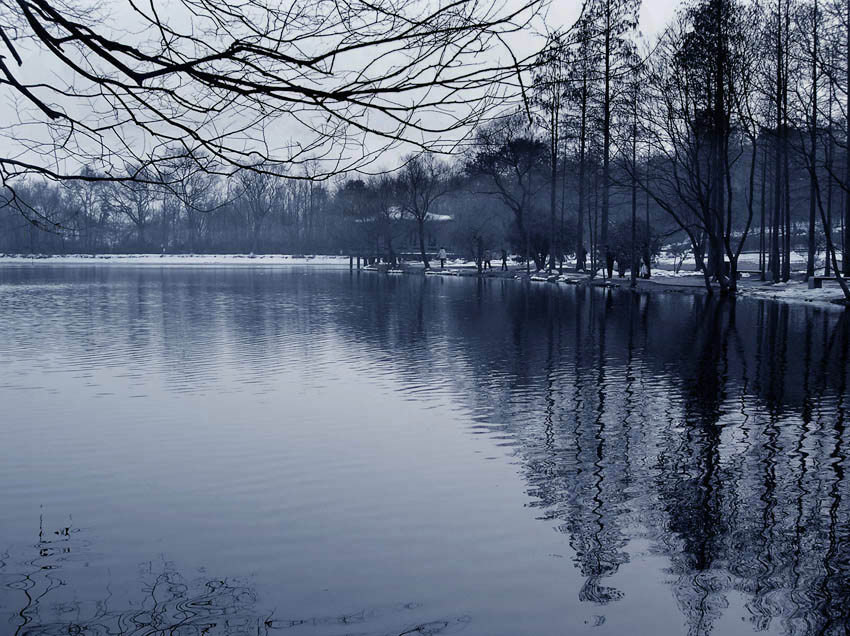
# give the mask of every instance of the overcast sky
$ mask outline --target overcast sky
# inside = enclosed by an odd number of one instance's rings
[[[643,0],[640,20],[642,33],[647,36],[653,36],[664,27],[673,15],[675,11],[681,4],[681,0]],[[549,24],[567,26],[573,24],[579,13],[582,4],[580,0],[552,0],[549,10]]]
[[[651,40],[669,22],[677,7],[681,5],[681,0],[643,0],[641,14],[640,29],[644,36]],[[44,77],[44,81],[51,83],[58,77],[60,82],[69,80],[67,70],[62,66],[57,66],[52,59],[43,59],[43,55],[34,52],[29,55],[25,53],[26,63],[25,76],[31,81]],[[581,0],[551,0],[545,22],[545,29],[569,28],[575,21],[579,14],[582,4]],[[511,45],[518,58],[524,58],[535,53],[541,45],[541,39],[530,32],[524,32],[511,39]],[[15,121],[17,106],[22,102],[11,99],[17,95],[7,89],[0,91],[0,118],[9,121]],[[114,7],[114,11],[110,12],[111,21],[117,28],[124,28],[122,23],[126,22],[126,12],[125,0],[110,0],[106,6]],[[3,144],[16,145],[16,131],[8,131],[0,140]],[[387,154],[386,160],[394,163],[402,149]],[[282,120],[279,130],[279,136],[285,137],[289,134]],[[154,3],[163,8],[169,8],[170,0],[160,0]],[[25,128],[29,133],[40,138],[39,129]],[[526,2],[524,0],[505,0],[508,6],[512,3]],[[36,118],[41,119],[40,115],[36,112]],[[539,21],[535,28],[541,28]]]

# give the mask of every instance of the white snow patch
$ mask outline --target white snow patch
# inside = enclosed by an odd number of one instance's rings
[[[651,277],[666,277],[681,278],[698,276],[699,277],[703,276],[703,272],[681,270],[677,273],[671,270],[659,269],[653,269],[651,272]]]
[[[790,303],[805,303],[827,308],[842,310],[842,306],[834,304],[834,301],[843,299],[843,294],[837,283],[825,283],[821,289],[809,289],[806,282],[789,281],[766,286],[739,288],[739,296],[769,299]]]
[[[739,256],[738,265],[739,270],[745,269],[752,270],[758,269],[759,256],[758,252],[744,252]],[[679,259],[668,251],[662,251],[660,255],[654,260],[654,264],[672,267],[679,263]],[[791,256],[791,261],[792,265],[805,267],[807,260],[807,255],[803,252],[792,251]],[[694,270],[696,265],[693,254],[689,254],[682,262],[681,266],[683,270]]]

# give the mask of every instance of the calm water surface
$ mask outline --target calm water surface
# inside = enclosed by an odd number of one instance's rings
[[[651,296],[490,280],[395,277],[317,269],[45,266],[0,268],[0,634],[354,635],[447,634],[491,635],[636,634],[844,634],[850,625],[850,432],[850,319],[842,313],[743,300],[735,306],[677,294]]]

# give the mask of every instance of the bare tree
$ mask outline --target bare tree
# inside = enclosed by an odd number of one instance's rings
[[[149,246],[147,231],[153,219],[159,195],[157,187],[143,179],[138,181],[114,182],[107,185],[102,193],[102,205],[113,215],[120,215],[131,221],[137,235],[138,247],[144,250]]]
[[[608,248],[608,235],[611,176],[610,167],[612,146],[611,131],[612,117],[615,103],[613,94],[616,82],[631,71],[626,62],[632,53],[633,47],[629,37],[637,27],[641,0],[592,0],[587,7],[587,15],[594,36],[600,43],[602,67],[601,81],[603,86],[602,91],[602,203],[599,236],[599,244],[605,263],[605,268],[610,278],[613,265],[613,255]]]
[[[845,82],[844,87],[845,99],[844,110],[846,127],[845,132],[845,152],[844,205],[844,213],[843,217],[844,227],[842,235],[843,242],[842,263],[842,272],[844,276],[850,277],[850,242],[847,235],[850,230],[850,194],[850,0],[844,0],[843,5],[844,11],[841,17],[844,19],[845,51]]]
[[[775,10],[767,27],[772,35],[775,57],[773,61],[774,80],[773,89],[775,122],[774,143],[774,207],[771,243],[771,269],[773,282],[786,281],[790,278],[791,230],[790,209],[790,123],[788,109],[791,63],[791,9],[790,0],[775,0]],[[780,235],[783,239],[780,245]]]
[[[405,164],[398,177],[397,184],[400,196],[400,203],[403,213],[415,221],[421,260],[427,270],[430,266],[425,247],[425,231],[426,223],[431,217],[434,204],[453,189],[450,167],[433,153],[426,153],[407,157]]]
[[[214,176],[203,167],[210,164],[207,157],[195,155],[183,156],[173,152],[174,158],[160,166],[163,176],[160,190],[164,191],[166,196],[176,199],[176,209],[184,214],[186,235],[185,244],[190,253],[197,248],[207,222],[208,213],[216,208],[215,191],[219,184]],[[261,172],[265,174],[273,174],[267,165]]]
[[[386,262],[395,265],[397,257],[394,243],[402,225],[402,213],[397,201],[398,188],[393,178],[386,173],[372,177],[367,181],[359,179],[350,179],[344,182],[338,195],[345,214],[353,221],[354,227],[362,234],[369,249],[374,248],[374,255],[383,257]]]
[[[593,133],[596,120],[595,79],[599,62],[598,46],[593,38],[591,24],[585,19],[580,19],[576,25],[576,43],[568,50],[569,58],[567,65],[570,71],[566,95],[567,101],[566,105],[567,133],[575,145],[574,152],[578,166],[577,183],[577,217],[575,243],[576,271],[583,271],[586,267],[585,221],[587,209],[587,168],[589,137]]]
[[[537,138],[523,114],[516,114],[478,129],[476,136],[476,150],[467,163],[467,170],[470,175],[482,178],[480,193],[498,197],[513,213],[521,250],[528,266],[528,259],[533,253],[536,267],[539,271],[545,267],[545,249],[542,258],[538,249],[532,252],[529,226],[538,203],[538,196],[545,182],[547,152],[545,144]]]
[[[545,48],[538,57],[533,80],[534,94],[534,103],[539,110],[538,123],[547,134],[550,174],[549,178],[550,194],[550,226],[549,231],[552,245],[549,268],[555,270],[556,260],[560,254],[557,242],[558,233],[556,229],[557,207],[558,163],[562,140],[563,113],[567,97],[568,65],[570,61],[568,57],[568,43],[563,33],[556,31],[549,35]]]
[[[366,166],[390,147],[404,142],[420,147],[453,145],[492,107],[517,94],[526,60],[516,58],[506,44],[507,36],[530,25],[543,0],[524,0],[511,7],[497,1],[424,3],[414,0],[385,3],[340,3],[335,0],[299,0],[282,4],[266,0],[237,3],[221,0],[179,0],[164,11],[154,3],[127,2],[119,21],[101,5],[84,6],[72,0],[0,0],[0,85],[15,103],[17,117],[4,124],[0,179],[9,188],[14,177],[36,173],[59,179],[105,179],[122,181],[164,177],[157,169],[178,156],[207,157],[203,169],[229,174],[245,168],[263,171],[269,165],[318,162],[320,169],[310,173],[290,171],[290,178],[315,179]],[[91,165],[97,172],[80,173],[82,165]],[[42,68],[51,78],[44,82]]]
[[[752,23],[744,6],[735,0],[704,0],[689,7],[662,36],[651,65],[649,81],[654,99],[645,111],[650,144],[660,160],[646,186],[655,200],[689,236],[699,265],[704,253],[700,235],[706,235],[708,242],[708,263],[703,268],[706,287],[711,292],[711,278],[717,279],[722,293],[735,292],[737,263],[750,229],[752,218],[753,166],[750,173],[748,214],[742,228],[734,228],[733,205],[736,192],[732,182],[733,169],[744,153],[745,127],[743,113],[754,84],[747,80],[752,74],[748,66],[752,62],[747,47],[752,39]],[[730,272],[724,267],[724,256],[729,259]]]
[[[92,252],[98,249],[103,249],[103,229],[109,214],[109,210],[101,206],[102,196],[98,182],[74,181],[65,182],[65,188],[71,203],[75,208],[75,225],[86,251]],[[88,168],[84,167],[83,172],[91,172]]]
[[[258,251],[258,244],[263,223],[267,216],[276,208],[281,207],[283,197],[282,178],[274,175],[270,169],[260,172],[243,170],[238,173],[236,184],[231,187],[231,198],[240,200],[246,213],[246,230],[247,230],[252,252]]]
[[[807,279],[815,275],[815,259],[817,250],[816,237],[816,222],[817,192],[814,173],[817,169],[818,157],[818,121],[819,109],[818,100],[821,75],[820,52],[820,39],[819,32],[824,26],[818,0],[814,0],[809,13],[803,16],[804,25],[803,34],[809,36],[806,48],[810,72],[809,106],[807,110],[807,124],[809,132],[807,166],[810,172],[807,260],[806,275]]]

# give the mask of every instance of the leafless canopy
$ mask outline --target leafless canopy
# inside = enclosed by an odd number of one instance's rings
[[[288,177],[314,179],[367,166],[391,146],[409,143],[424,149],[454,143],[490,108],[519,91],[518,76],[525,62],[510,53],[510,38],[533,20],[544,0],[509,3],[498,0],[179,0],[110,0],[97,6],[86,0],[0,0],[0,121],[0,177],[3,181],[32,172],[54,178],[130,180],[164,172],[156,168],[179,156],[192,157],[199,169],[226,174],[245,168],[263,171],[263,165],[289,165]],[[308,162],[320,168],[309,172],[298,168]]]

